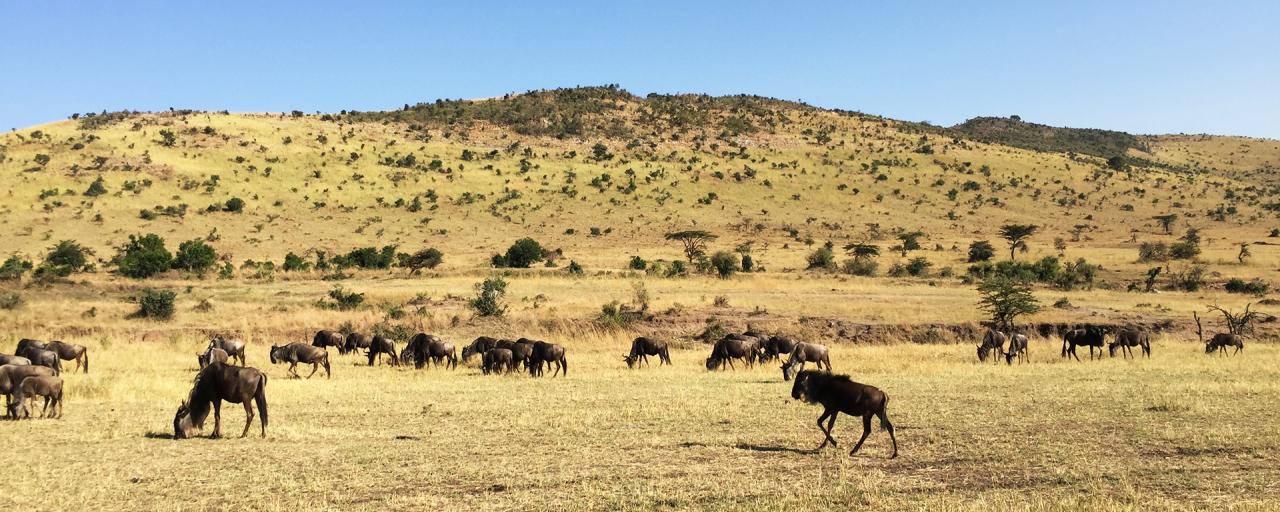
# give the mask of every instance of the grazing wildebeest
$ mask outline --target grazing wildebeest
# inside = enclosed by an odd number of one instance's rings
[[[37,397],[44,397],[44,402],[41,417],[53,418],[62,416],[63,388],[63,382],[60,377],[52,376],[30,376],[23,379],[21,383],[14,389],[12,399],[9,405],[9,415],[15,419],[19,418],[18,410],[21,409],[25,417],[30,417],[29,408],[25,402],[29,400],[33,401]],[[53,410],[49,411],[52,404]]]
[[[254,418],[251,400],[256,403],[260,415],[261,435],[265,437],[268,421],[268,409],[265,389],[268,380],[265,374],[256,369],[248,367],[238,367],[214,362],[199,372],[187,400],[181,404],[174,418],[174,439],[184,439],[189,437],[193,429],[202,428],[211,407],[214,413],[215,425],[212,438],[221,438],[220,419],[221,401],[243,404],[246,414],[246,422],[241,437],[245,437]]]
[[[1222,355],[1227,355],[1230,347],[1235,347],[1234,352],[1230,352],[1230,355],[1235,355],[1244,349],[1244,343],[1242,337],[1236,334],[1226,333],[1215,333],[1213,337],[1205,344],[1205,353],[1208,354],[1218,351]]]
[[[320,330],[313,336],[312,346],[323,348],[330,347],[334,347],[341,354],[345,354],[347,350],[342,334],[333,331],[325,330]]]
[[[1151,351],[1149,333],[1142,329],[1137,327],[1126,327],[1116,331],[1113,342],[1108,345],[1108,350],[1111,357],[1114,357],[1118,347],[1122,352],[1122,356],[1126,358],[1133,357],[1132,350],[1132,346],[1140,346],[1145,357],[1150,357]]]
[[[484,352],[482,358],[482,372],[487,375],[492,372],[497,373],[502,373],[505,367],[505,372],[509,373],[515,369],[515,364],[511,350],[504,348],[494,348]]]
[[[762,363],[766,361],[780,359],[781,355],[791,353],[799,342],[789,337],[776,335],[770,337],[765,341],[762,353],[760,359]]]
[[[1063,342],[1062,357],[1073,356],[1078,362],[1080,360],[1076,352],[1076,346],[1088,346],[1090,351],[1090,359],[1094,359],[1094,349],[1097,348],[1098,359],[1102,359],[1102,348],[1104,345],[1105,335],[1105,331],[1101,328],[1094,326],[1087,326],[1089,327],[1077,328],[1066,331],[1063,335]]]
[[[56,352],[51,350],[29,347],[17,354],[28,359],[32,365],[42,366],[50,368],[55,376],[60,375],[61,369],[61,360]]]
[[[288,370],[295,378],[300,378],[296,371],[297,363],[312,364],[314,368],[307,378],[311,378],[322,365],[326,371],[326,378],[332,377],[327,349],[308,345],[302,342],[295,342],[284,346],[272,346],[270,352],[270,360],[272,364],[285,363],[290,363]]]
[[[394,342],[380,335],[375,334],[370,341],[368,352],[368,360],[369,366],[373,366],[381,359],[380,355],[384,354],[389,357],[391,366],[398,366],[399,360],[395,348]]]
[[[372,338],[369,334],[356,333],[352,333],[346,336],[343,346],[344,353],[357,352],[362,349],[368,349],[371,344]]]
[[[214,362],[226,363],[230,357],[228,355],[224,350],[216,348],[208,348],[206,352],[197,356],[199,368],[202,369]]]
[[[714,345],[711,355],[706,359],[706,366],[708,370],[723,369],[726,363],[732,369],[736,370],[732,359],[743,359],[745,364],[749,367],[753,365],[757,355],[757,339],[735,334],[729,334]]]
[[[1029,363],[1029,341],[1027,336],[1023,334],[1013,334],[1010,338],[1008,352],[1004,353],[1007,364],[1011,365],[1016,357],[1021,362],[1025,362]]]
[[[453,344],[442,340],[436,336],[424,333],[418,333],[411,339],[406,347],[414,360],[415,368],[422,369],[429,361],[439,367],[443,362],[446,368],[456,368],[458,362],[457,351]]]
[[[5,365],[0,367],[0,394],[6,395],[6,406],[12,403],[12,394],[17,387],[25,378],[35,376],[53,376],[53,370],[45,366],[29,365]],[[6,414],[10,411],[6,408]]]
[[[234,358],[239,360],[241,366],[246,366],[245,351],[245,341],[238,339],[228,339],[221,335],[216,335],[210,340],[209,348],[217,348],[226,352],[230,358]]]
[[[25,351],[32,348],[43,350],[47,350],[47,343],[37,340],[24,338],[20,340],[15,350],[15,354],[20,355]]]
[[[846,375],[838,375],[816,370],[804,370],[797,375],[792,390],[792,398],[810,403],[818,403],[824,406],[824,412],[816,422],[825,435],[825,439],[818,449],[823,449],[828,443],[838,447],[837,441],[831,434],[837,415],[842,412],[852,416],[862,416],[864,431],[859,441],[850,452],[850,456],[856,453],[870,434],[872,416],[878,416],[882,429],[889,431],[893,447],[892,458],[896,458],[898,450],[893,426],[887,416],[887,408],[888,396],[876,387],[854,382]],[[828,422],[824,428],[823,421],[829,418]]]
[[[498,340],[497,347],[507,349],[512,352],[512,361],[513,369],[522,365],[525,369],[529,368],[533,351],[533,345],[532,341],[525,338],[521,338],[515,341],[507,340]]]
[[[642,361],[647,367],[648,363],[647,356],[652,355],[658,356],[660,360],[660,366],[664,363],[668,365],[672,364],[670,358],[667,344],[665,341],[653,339],[645,337],[637,337],[633,341],[629,355],[623,358],[629,368],[634,368],[637,363]]]
[[[1003,332],[988,328],[984,334],[981,344],[977,346],[977,356],[981,362],[985,362],[989,356],[995,353],[1004,353],[1004,346],[1008,337]]]
[[[30,365],[31,361],[24,357],[13,355],[0,354],[0,365],[5,365],[9,364],[21,366]]]
[[[822,370],[824,363],[828,372],[832,369],[829,357],[829,352],[827,347],[819,344],[801,342],[795,345],[786,362],[782,364],[781,368],[783,372],[784,381],[788,381],[799,371],[803,370],[806,362],[815,362],[818,368]]]
[[[89,360],[87,348],[81,345],[57,341],[52,341],[47,344],[48,349],[56,353],[61,360],[69,361],[73,360],[76,361],[76,370],[83,368],[84,372],[88,374],[89,368]]]
[[[498,339],[486,336],[481,336],[476,338],[473,342],[462,349],[461,356],[463,361],[467,361],[472,355],[483,354],[489,350],[497,347]]]
[[[547,367],[556,366],[553,377],[562,372],[567,377],[567,361],[564,347],[560,345],[538,340],[533,342],[533,348],[529,370],[532,377],[539,377],[543,375],[543,364],[546,363]]]

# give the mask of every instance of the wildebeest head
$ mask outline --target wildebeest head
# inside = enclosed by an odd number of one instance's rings
[[[780,367],[783,373],[784,381],[789,381],[795,376],[796,370],[796,366],[790,361],[788,361],[783,363]]]
[[[1108,346],[1109,355],[1114,358],[1116,351],[1118,345],[1115,343],[1109,343]]]
[[[713,356],[706,359],[705,363],[707,370],[713,370],[717,368],[720,364],[720,360]]]
[[[272,345],[269,355],[270,355],[270,360],[272,364],[277,364],[278,359],[277,354],[281,347],[275,346],[277,345]]]
[[[622,358],[627,365],[629,369],[633,369],[636,362],[636,358],[629,355]]]
[[[807,372],[803,372],[797,375],[796,375],[791,395],[793,399],[797,400],[810,401],[811,394],[810,389],[810,384],[811,374]]]
[[[1013,361],[1017,355],[1017,352],[1008,352],[1003,354],[1005,356],[1007,364],[1012,365]]]
[[[192,430],[191,412],[186,401],[183,401],[177,411],[174,418],[174,439],[185,439],[189,437]]]
[[[989,349],[982,346],[977,346],[977,356],[981,362],[985,362],[988,356]]]
[[[1209,354],[1213,352],[1215,347],[1213,341],[1211,340],[1212,341],[1206,343],[1205,346],[1205,354]]]

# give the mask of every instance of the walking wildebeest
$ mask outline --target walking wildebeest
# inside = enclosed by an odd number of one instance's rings
[[[769,360],[775,360],[780,359],[781,355],[791,353],[799,342],[789,337],[777,335],[770,337],[765,341],[763,351],[760,359],[762,363]]]
[[[260,415],[261,435],[265,437],[268,421],[268,409],[265,389],[268,380],[266,375],[255,368],[234,366],[214,362],[199,372],[187,400],[183,401],[174,417],[175,440],[189,438],[193,429],[202,429],[211,407],[214,413],[215,425],[211,438],[221,438],[220,419],[221,401],[243,404],[246,414],[246,422],[241,437],[245,437],[254,418],[251,400],[256,403]]]
[[[1145,357],[1150,357],[1151,351],[1149,333],[1142,329],[1137,327],[1126,327],[1119,330],[1115,333],[1114,341],[1108,345],[1109,354],[1113,358],[1118,348],[1122,351],[1122,356],[1126,358],[1133,357],[1132,350],[1132,346],[1140,346]]]
[[[758,341],[757,339],[735,334],[731,334],[726,336],[714,345],[711,355],[706,360],[706,366],[708,370],[723,369],[726,363],[732,369],[736,370],[732,359],[743,359],[747,367],[752,367],[757,355]]]
[[[224,350],[216,348],[208,348],[206,352],[197,356],[199,368],[202,369],[209,365],[210,363],[215,362],[227,363],[229,356]]]
[[[457,351],[453,344],[442,340],[436,336],[424,333],[418,333],[411,339],[406,347],[413,359],[416,368],[421,369],[426,366],[428,362],[433,363],[438,367],[443,362],[446,368],[456,368],[458,363]]]
[[[553,376],[562,373],[567,377],[567,360],[564,347],[560,345],[539,340],[533,342],[533,349],[529,369],[531,376],[538,377],[543,376],[543,364],[546,363],[547,367],[556,366]]]
[[[56,352],[51,350],[32,347],[28,347],[23,350],[19,351],[18,356],[24,357],[29,360],[31,365],[42,366],[50,368],[55,376],[60,375],[61,369],[61,360]]]
[[[822,370],[824,363],[828,372],[832,369],[829,357],[829,352],[827,347],[819,344],[801,342],[795,345],[786,362],[782,364],[781,368],[783,372],[784,381],[788,381],[799,371],[803,370],[806,362],[815,362],[818,368]]]
[[[44,402],[41,417],[58,418],[62,417],[63,387],[63,382],[60,377],[52,376],[30,376],[25,378],[14,390],[11,402],[8,406],[10,416],[15,419],[19,419],[18,409],[22,409],[24,416],[30,418],[30,412],[26,403],[29,399],[33,402],[36,397],[44,397]],[[53,410],[49,411],[52,404]]]
[[[368,349],[371,344],[372,338],[369,334],[356,333],[352,333],[346,336],[343,346],[344,353],[348,353],[357,352],[362,349]]]
[[[1235,347],[1234,352],[1230,352],[1230,355],[1234,355],[1243,350],[1244,346],[1242,337],[1236,334],[1226,333],[1215,333],[1213,337],[1205,344],[1205,353],[1210,354],[1216,351],[1225,356],[1229,351],[1229,347]]]
[[[89,370],[89,360],[87,348],[81,345],[57,341],[52,341],[47,344],[48,349],[56,353],[61,360],[69,361],[73,360],[76,361],[76,370],[83,368],[86,374]]]
[[[489,350],[497,347],[498,339],[486,336],[481,336],[476,338],[473,342],[462,349],[461,356],[463,361],[467,361],[473,355],[481,355]]]
[[[13,355],[0,354],[0,366],[9,364],[21,366],[31,365],[31,361],[24,357]]]
[[[1010,336],[1008,352],[1003,353],[1006,359],[1007,364],[1011,365],[1016,357],[1021,362],[1025,362],[1029,363],[1029,341],[1026,335],[1016,333]]]
[[[824,412],[816,422],[825,435],[825,439],[818,449],[823,449],[828,443],[838,447],[837,441],[831,434],[837,415],[842,412],[850,416],[862,416],[864,431],[859,441],[850,452],[850,456],[856,453],[870,434],[872,416],[878,416],[882,428],[889,432],[893,446],[892,458],[896,458],[898,450],[893,426],[887,416],[887,408],[888,396],[876,387],[854,382],[846,375],[838,375],[816,370],[804,370],[797,375],[792,390],[793,399],[802,400],[808,403],[818,403],[824,406]],[[828,420],[827,426],[822,425],[824,420]]]
[[[297,363],[313,364],[313,369],[307,378],[311,378],[322,365],[326,371],[326,378],[331,378],[331,371],[327,349],[308,345],[302,342],[296,342],[283,346],[272,346],[270,350],[270,360],[272,364],[285,363],[290,363],[288,370],[295,378],[301,378],[296,371]]]
[[[995,353],[1004,353],[1004,346],[1008,337],[1003,332],[989,328],[985,332],[981,343],[977,348],[977,355],[981,363],[985,362],[989,356]],[[994,360],[997,364],[999,360]]]
[[[637,337],[633,341],[629,355],[623,358],[629,368],[634,368],[637,363],[642,361],[647,367],[648,363],[647,356],[652,355],[658,356],[660,360],[660,366],[664,363],[668,365],[672,364],[670,358],[667,344],[665,341],[653,339],[645,337]]]
[[[325,330],[320,330],[313,336],[312,346],[323,348],[330,347],[334,347],[341,354],[345,354],[347,350],[342,334],[333,331]]]
[[[1105,336],[1105,330],[1096,326],[1087,326],[1089,327],[1077,328],[1066,331],[1063,335],[1063,342],[1062,357],[1073,356],[1078,362],[1080,360],[1076,352],[1076,346],[1088,346],[1090,351],[1090,359],[1094,359],[1094,349],[1097,348],[1098,359],[1102,359]]]
[[[389,356],[391,366],[398,366],[399,361],[394,342],[380,335],[375,334],[370,341],[368,352],[368,362],[369,366],[373,366],[381,359],[380,355],[384,354]]]
[[[241,366],[246,366],[245,351],[246,345],[244,341],[239,339],[227,339],[221,335],[216,335],[210,340],[209,348],[217,348],[226,352],[230,358],[234,358],[239,360]]]
[[[24,378],[35,376],[54,376],[52,369],[44,366],[32,365],[5,365],[0,367],[0,394],[6,395],[6,415],[8,412],[7,406],[12,404],[12,395],[14,391]]]
[[[505,372],[509,373],[515,369],[515,364],[511,350],[504,348],[494,348],[484,352],[482,358],[482,372],[487,375],[492,372],[497,373],[503,373],[505,367]]]

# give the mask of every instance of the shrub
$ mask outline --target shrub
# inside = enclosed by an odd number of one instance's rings
[[[28,271],[32,270],[32,263],[13,254],[0,265],[0,281],[18,280]]]
[[[83,194],[84,196],[93,197],[99,196],[107,193],[104,180],[103,180],[102,176],[98,176]]]
[[[505,254],[500,257],[496,255],[492,261],[495,267],[528,268],[534,263],[542,260],[546,257],[546,253],[542,246],[535,240],[531,238],[524,238],[518,240],[509,247]]]
[[[741,270],[748,273],[753,271],[755,268],[754,260],[750,254],[743,254],[741,260]]]
[[[632,256],[632,257],[629,263],[629,268],[636,270],[645,270],[647,264],[645,260],[639,256]]]
[[[615,300],[602,306],[600,314],[598,318],[598,322],[607,326],[622,328],[627,327],[630,323],[632,315],[627,310],[627,306]]]
[[[1206,272],[1206,266],[1196,264],[1189,267],[1182,271],[1174,273],[1172,276],[1173,285],[1177,288],[1186,291],[1192,292],[1200,290],[1205,281],[1204,276]]]
[[[417,274],[423,269],[434,269],[442,263],[443,259],[443,253],[435,248],[427,248],[417,251],[411,255],[405,254],[398,255],[399,262],[399,266],[410,269],[411,274]]]
[[[932,264],[932,263],[923,257],[917,257],[910,260],[904,267],[906,273],[914,277],[926,277]]]
[[[1259,279],[1254,279],[1247,282],[1239,278],[1231,278],[1225,285],[1226,291],[1230,293],[1247,294],[1261,296],[1266,294],[1269,290],[1269,284]]]
[[[150,318],[160,320],[170,320],[175,312],[174,304],[176,297],[175,292],[167,290],[144,289],[131,300],[139,305],[139,310],[132,315],[137,318]]]
[[[0,292],[0,310],[12,310],[20,308],[24,303],[24,301],[18,293],[14,292]]]
[[[347,291],[341,286],[336,286],[328,292],[328,296],[334,301],[332,307],[339,310],[351,310],[359,308],[364,303],[364,294],[351,291]]]
[[[216,251],[210,246],[199,239],[193,239],[180,244],[178,251],[173,260],[172,268],[203,274],[213,267],[216,262],[217,256]]]
[[[494,277],[475,284],[476,296],[468,302],[470,306],[479,316],[494,317],[502,317],[507,310],[504,300],[506,294],[507,282],[500,277]]]
[[[732,276],[740,267],[741,263],[738,254],[727,251],[718,251],[711,257],[711,264],[720,278],[726,279]]]
[[[841,269],[846,273],[857,276],[874,276],[878,268],[878,264],[875,260],[868,258],[852,258],[845,260]]]
[[[117,266],[121,274],[132,278],[139,279],[151,277],[170,268],[173,259],[171,254],[164,246],[164,239],[154,234],[148,234],[140,237],[131,234],[128,243],[120,249]]]
[[[365,269],[388,269],[396,260],[396,246],[389,245],[378,249],[374,247],[366,247],[353,250],[345,255],[338,256],[333,259],[334,264],[341,269],[353,266]]]
[[[310,269],[310,263],[306,262],[302,257],[292,252],[286,254],[282,267],[282,270],[286,272],[305,271]]]
[[[831,270],[835,270],[836,266],[836,262],[834,254],[831,248],[824,246],[812,252],[807,258],[807,269]]]
[[[245,207],[245,201],[237,197],[233,197],[225,202],[223,209],[227,212],[236,213],[242,213]]]
[[[673,277],[686,275],[688,271],[686,263],[681,260],[676,260],[671,262],[670,266],[667,270],[667,277]]]
[[[91,266],[88,261],[89,256],[93,254],[92,251],[70,240],[63,240],[50,249],[43,262],[44,271],[60,277],[65,277],[76,272],[91,270]]]
[[[1169,247],[1164,242],[1143,242],[1139,248],[1139,262],[1161,262],[1170,260]]]
[[[976,241],[970,244],[968,252],[968,257],[967,261],[970,263],[987,261],[995,256],[995,248],[989,241]]]
[[[568,273],[572,275],[579,276],[584,275],[584,270],[582,266],[572,259],[567,267]]]
[[[230,279],[234,277],[235,270],[233,266],[230,262],[225,262],[223,266],[219,271],[218,278],[221,279]]]

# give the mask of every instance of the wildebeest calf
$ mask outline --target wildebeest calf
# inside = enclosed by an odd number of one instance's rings
[[[326,378],[331,378],[331,369],[327,350],[300,342],[296,342],[283,346],[271,346],[270,359],[272,364],[285,363],[290,363],[288,371],[296,378],[301,378],[295,370],[298,363],[313,364],[313,369],[307,378],[311,378],[322,365],[326,371]]]
[[[228,362],[229,356],[224,350],[217,348],[208,348],[204,354],[198,354],[198,365],[201,370],[213,362],[217,362],[224,363]]]
[[[12,395],[16,389],[25,378],[36,376],[53,376],[53,369],[44,366],[32,365],[4,365],[0,367],[0,393],[6,396],[6,406],[12,403]],[[10,410],[6,407],[6,414]]]
[[[818,368],[822,370],[824,363],[828,372],[832,369],[829,357],[829,351],[827,347],[822,345],[802,342],[795,345],[786,362],[782,364],[781,368],[783,372],[784,381],[789,380],[799,371],[803,370],[806,362],[815,362]]]
[[[482,372],[487,375],[492,372],[497,373],[507,372],[508,373],[515,369],[515,363],[510,349],[502,348],[495,348],[484,352],[482,359]]]
[[[36,397],[44,397],[44,402],[41,417],[62,417],[63,390],[63,382],[60,377],[52,376],[30,376],[23,379],[21,383],[15,388],[11,402],[8,407],[10,416],[15,419],[19,418],[19,409],[24,417],[30,418],[29,406],[25,403],[29,400],[33,402]],[[49,411],[52,404],[53,410]]]
[[[818,449],[823,449],[828,443],[838,447],[837,441],[831,434],[837,415],[842,412],[852,416],[862,416],[864,431],[858,442],[850,452],[850,456],[856,453],[870,434],[872,417],[877,416],[883,429],[889,432],[893,446],[892,458],[896,458],[898,451],[893,426],[887,416],[888,396],[876,387],[854,382],[846,375],[839,375],[813,370],[804,370],[797,375],[792,390],[792,398],[810,403],[820,404],[824,406],[824,412],[816,422],[826,437]],[[824,420],[828,420],[826,426],[822,425]]]
[[[1011,365],[1016,357],[1021,362],[1025,362],[1029,363],[1029,341],[1027,336],[1023,334],[1013,334],[1009,340],[1009,349],[1004,354],[1007,364]]]
[[[209,347],[221,349],[227,353],[230,359],[233,358],[239,360],[241,366],[246,366],[245,351],[246,343],[240,339],[228,339],[222,335],[215,335],[210,342]]]

